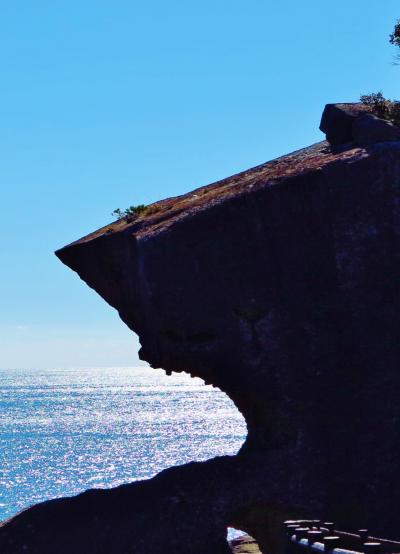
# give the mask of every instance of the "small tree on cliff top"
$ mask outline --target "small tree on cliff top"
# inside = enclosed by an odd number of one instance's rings
[[[390,43],[400,49],[400,21],[399,19],[395,25],[393,32],[390,34],[389,41]],[[395,64],[398,65],[400,62],[400,52],[397,52]]]
[[[382,92],[381,92],[364,95],[360,97],[361,102],[369,106],[376,115],[380,117],[391,121],[398,126],[400,126],[400,102],[391,100],[385,98]],[[389,42],[400,49],[400,20],[398,20],[392,32],[389,37]],[[400,52],[397,56],[398,63],[400,63]]]
[[[396,24],[393,32],[390,36],[390,43],[398,47],[400,47],[400,20],[398,20]]]

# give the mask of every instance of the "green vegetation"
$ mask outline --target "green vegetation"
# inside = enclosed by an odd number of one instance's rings
[[[144,212],[147,208],[144,204],[139,204],[141,205],[131,206],[124,210],[122,210],[118,208],[113,211],[111,215],[117,219],[120,219],[127,216],[133,216],[138,215]]]
[[[153,205],[147,206],[143,204],[139,204],[141,205],[131,206],[124,210],[116,209],[112,212],[112,216],[116,218],[116,219],[120,219],[125,217],[132,218],[136,217],[139,215],[151,215],[156,213],[160,211],[161,207],[158,205]]]
[[[398,20],[396,24],[393,32],[390,36],[389,40],[391,44],[395,46],[400,48],[400,20]]]
[[[390,121],[396,125],[400,126],[400,102],[387,99],[384,97],[382,91],[377,93],[373,93],[366,95],[362,95],[359,100],[364,104],[370,107],[373,113],[379,117]]]
[[[390,121],[396,125],[400,126],[400,102],[398,101],[390,100],[384,97],[383,93],[381,92],[367,94],[360,97],[360,101],[371,108],[372,112],[379,117]],[[393,32],[389,35],[389,43],[400,49],[400,20],[398,20],[395,25]],[[400,54],[398,54],[398,58],[400,61]]]
[[[364,104],[369,106],[376,115],[383,118],[387,119],[389,114],[390,108],[390,101],[384,97],[381,91],[377,93],[373,93],[366,95],[362,95],[359,100]]]

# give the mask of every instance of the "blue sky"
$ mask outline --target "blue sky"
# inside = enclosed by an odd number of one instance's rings
[[[400,67],[392,64],[396,50],[388,44],[388,36],[400,14],[399,2],[387,0],[379,5],[358,0],[316,1],[214,1],[190,2],[73,0],[63,1],[0,1],[0,198],[3,209],[0,219],[0,367],[48,367],[137,365],[138,339],[120,322],[116,313],[53,255],[54,250],[109,222],[113,208],[156,201],[160,198],[177,195],[322,139],[318,124],[325,102],[356,101],[361,93],[382,90],[389,97],[400,97]]]

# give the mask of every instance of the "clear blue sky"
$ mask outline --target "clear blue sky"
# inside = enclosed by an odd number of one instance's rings
[[[361,93],[382,90],[388,97],[400,97],[400,67],[392,64],[396,50],[388,44],[388,36],[400,14],[399,0],[386,0],[380,4],[363,0],[312,1],[183,1],[23,0],[15,2],[0,1],[0,163],[1,216],[0,221],[0,367],[41,367],[137,365],[138,341],[117,318],[116,312],[55,258],[52,251],[109,222],[112,209],[177,195],[322,139],[317,127],[325,102],[356,101]]]

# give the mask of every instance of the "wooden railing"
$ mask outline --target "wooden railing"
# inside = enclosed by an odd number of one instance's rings
[[[337,529],[334,523],[315,520],[297,520],[284,522],[284,530],[287,536],[287,554],[308,554],[305,549],[316,554],[322,552],[338,554],[400,554],[400,542],[377,538],[366,529],[360,529],[353,533],[341,531]]]

